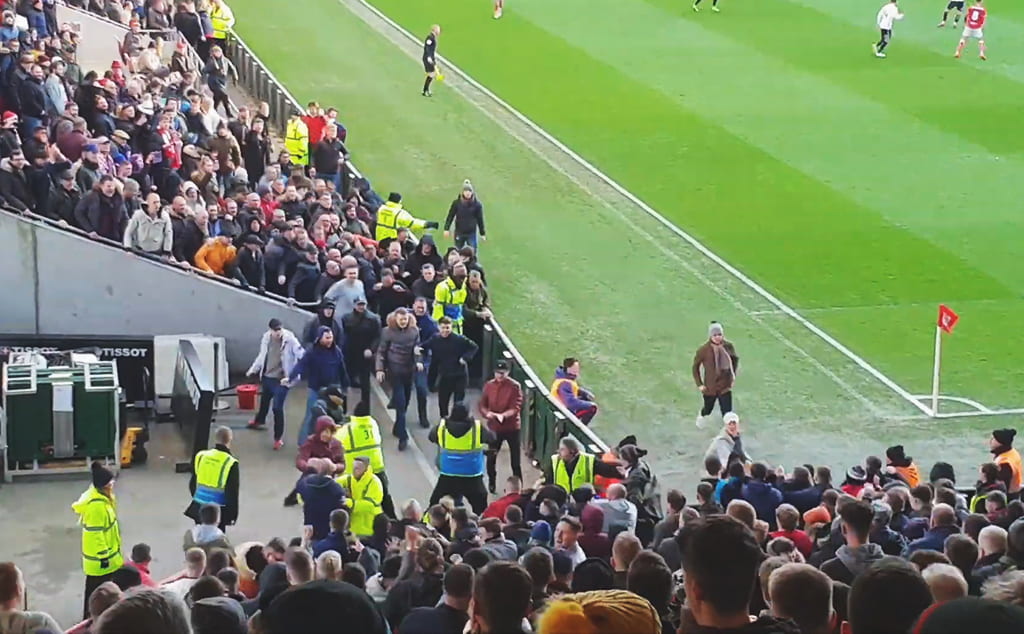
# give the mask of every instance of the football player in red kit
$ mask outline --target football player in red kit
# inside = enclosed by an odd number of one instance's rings
[[[966,44],[968,38],[974,38],[978,40],[979,50],[979,56],[981,60],[986,60],[986,47],[983,34],[983,29],[987,16],[987,11],[983,4],[983,0],[975,0],[974,4],[967,10],[965,18],[965,27],[955,53],[955,57],[959,58]]]

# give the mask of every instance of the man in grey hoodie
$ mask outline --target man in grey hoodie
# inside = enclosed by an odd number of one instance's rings
[[[847,544],[838,549],[835,557],[821,564],[821,571],[834,580],[851,586],[856,578],[884,556],[884,552],[879,545],[869,541],[874,512],[870,503],[862,500],[858,500],[848,503],[839,510],[841,521],[841,528]]]
[[[419,349],[419,330],[411,313],[406,308],[398,308],[387,317],[387,327],[382,330],[376,356],[376,379],[383,384],[386,377],[392,388],[392,402],[396,410],[396,421],[391,433],[399,439],[399,450],[404,452],[408,443],[408,434],[406,426],[406,413],[411,392],[414,372],[423,370]]]

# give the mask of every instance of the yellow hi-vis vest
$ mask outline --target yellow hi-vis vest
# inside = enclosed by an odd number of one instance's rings
[[[235,19],[231,10],[223,1],[217,5],[211,5],[208,15],[210,19],[213,31],[213,39],[226,39],[228,30],[233,26]]]
[[[552,469],[554,484],[562,488],[569,493],[586,484],[594,485],[594,466],[595,458],[593,454],[580,453],[570,480],[566,465],[558,454],[552,455]]]
[[[366,457],[369,461],[373,472],[378,474],[384,472],[384,460],[381,445],[381,437],[378,423],[370,416],[350,416],[350,422],[343,425],[335,432],[335,437],[343,446],[346,465],[346,473],[352,473],[353,460],[357,457]]]
[[[345,506],[350,511],[350,529],[353,534],[362,537],[373,536],[373,521],[376,516],[382,513],[383,485],[370,466],[361,479],[355,479],[352,473],[347,473],[335,479],[346,492]]]
[[[226,501],[225,489],[230,470],[238,461],[229,453],[216,449],[211,449],[198,452],[195,459],[194,466],[196,478],[196,487],[193,500],[198,504],[216,504],[225,507]]]
[[[464,319],[463,309],[467,296],[467,286],[464,281],[461,288],[456,288],[454,280],[448,277],[436,286],[432,316],[436,322],[446,315],[453,321],[453,331],[461,335]]]
[[[412,231],[420,231],[425,227],[426,221],[416,218],[403,208],[402,203],[387,201],[377,210],[375,238],[378,242],[391,238],[397,238],[397,230],[402,227],[408,228]]]
[[[309,133],[307,125],[299,118],[294,118],[289,120],[286,128],[285,147],[291,155],[292,163],[305,166],[309,164]]]
[[[483,475],[485,466],[484,455],[485,443],[481,440],[482,426],[480,421],[474,420],[472,430],[460,437],[453,437],[447,429],[447,421],[443,418],[438,425],[437,438],[440,449],[440,461],[439,470],[442,475],[464,477],[474,477]]]
[[[84,574],[88,576],[102,576],[116,571],[122,567],[124,562],[121,552],[121,540],[116,513],[116,501],[91,486],[71,507],[79,515],[82,528],[82,537],[81,550]]]

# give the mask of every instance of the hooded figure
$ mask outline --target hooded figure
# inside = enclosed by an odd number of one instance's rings
[[[336,317],[335,310],[336,306],[334,302],[325,299],[321,304],[315,317],[309,320],[303,331],[302,343],[308,345],[316,342],[317,334],[320,327],[329,327],[334,334],[335,342],[340,346],[344,340],[343,331],[340,325],[340,320],[341,316]]]
[[[886,454],[887,466],[891,468],[886,470],[890,473],[894,475],[907,484],[911,488],[918,486],[921,482],[920,474],[917,465],[913,463],[912,458],[905,455],[905,451],[903,445],[896,445],[886,449]]]
[[[210,597],[198,601],[192,606],[191,618],[194,634],[247,634],[248,630],[247,621],[241,605],[239,602],[229,597]]]
[[[420,277],[422,268],[424,264],[432,264],[437,272],[443,268],[443,261],[438,251],[432,234],[425,234],[420,241],[411,255],[406,259],[405,268],[405,272],[408,273],[408,277],[404,278],[406,283],[410,285]]]
[[[344,449],[340,442],[333,435],[336,430],[336,426],[333,420],[328,416],[320,416],[315,423],[314,432],[300,448],[296,460],[296,468],[305,474],[316,473],[309,463],[311,458],[320,458],[329,460],[334,466],[334,471],[340,472],[344,470]]]

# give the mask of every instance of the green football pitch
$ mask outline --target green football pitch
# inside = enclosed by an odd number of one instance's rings
[[[507,0],[504,18],[492,20],[490,0],[371,0],[387,21],[358,1],[235,0],[236,30],[298,99],[339,107],[356,163],[379,191],[400,190],[416,215],[441,220],[464,178],[471,178],[485,205],[489,239],[481,250],[497,315],[531,364],[545,378],[564,355],[583,358],[583,382],[597,393],[603,409],[594,427],[609,443],[635,432],[669,482],[691,482],[712,431],[693,426],[699,398],[689,374],[692,355],[712,319],[721,320],[742,358],[736,398],[752,454],[787,465],[808,461],[847,465],[898,441],[925,464],[947,458],[963,472],[984,459],[986,430],[1018,423],[1020,416],[929,419],[905,397],[930,393],[936,306],[946,302],[962,316],[954,335],[944,337],[943,394],[973,402],[943,401],[945,412],[1024,407],[1024,348],[1021,344],[1024,268],[1019,262],[1024,229],[1019,180],[1024,174],[1024,4],[992,0],[986,30],[990,60],[980,61],[973,41],[962,60],[952,58],[961,29],[936,28],[945,0],[904,0],[887,60],[872,56],[878,1],[721,0],[722,13],[691,12],[688,0]],[[421,39],[434,22],[443,26],[438,53],[476,81],[470,83],[449,68],[433,99],[422,98],[418,42],[399,32],[398,25]],[[674,232],[676,226],[736,269],[729,271]],[[546,137],[496,101],[495,95],[551,136]]]

